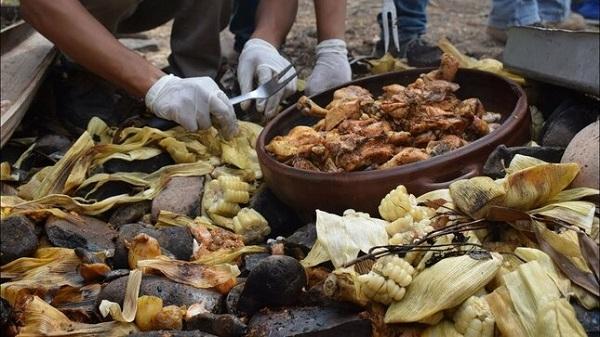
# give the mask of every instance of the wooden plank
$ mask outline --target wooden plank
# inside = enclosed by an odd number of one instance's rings
[[[0,112],[0,147],[6,143],[23,118],[44,78],[46,73],[56,54],[55,48],[51,42],[35,31],[27,23],[21,22],[5,29],[1,32],[2,40],[0,66],[0,100],[9,102],[8,107]]]

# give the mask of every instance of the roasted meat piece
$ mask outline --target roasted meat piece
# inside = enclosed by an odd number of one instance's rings
[[[286,161],[291,158],[297,156],[305,157],[310,153],[312,148],[317,145],[321,144],[322,138],[318,132],[312,128],[307,126],[297,126],[290,131],[288,135],[284,136],[277,136],[266,146],[266,150],[273,155],[280,161]]]
[[[379,169],[385,169],[424,160],[431,158],[424,150],[417,148],[412,147],[404,148],[389,160],[379,167]]]
[[[445,135],[439,140],[430,141],[427,145],[426,150],[427,154],[431,156],[437,156],[451,151],[459,148],[467,144],[467,141],[455,135]]]

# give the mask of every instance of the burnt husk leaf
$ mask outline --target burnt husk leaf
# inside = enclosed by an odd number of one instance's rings
[[[580,245],[583,257],[585,258],[588,265],[593,272],[596,278],[596,280],[600,280],[600,256],[599,245],[592,239],[586,234],[582,232],[578,232],[579,245]]]

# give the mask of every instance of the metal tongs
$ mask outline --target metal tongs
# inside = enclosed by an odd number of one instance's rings
[[[295,71],[290,75],[286,78],[282,80],[282,78],[294,67],[290,64],[289,66],[284,69],[267,82],[261,85],[254,90],[243,95],[231,98],[230,99],[231,104],[234,105],[248,100],[263,99],[269,98],[281,90],[292,80],[298,75]]]
[[[397,13],[395,5],[393,0],[384,0],[382,9],[381,13],[382,19],[383,32],[384,44],[384,52],[387,53],[389,49],[389,42],[390,38],[389,36],[389,32],[390,26],[392,29],[392,35],[394,44],[398,52],[400,51],[398,30],[397,29]],[[391,25],[389,24],[391,19]]]

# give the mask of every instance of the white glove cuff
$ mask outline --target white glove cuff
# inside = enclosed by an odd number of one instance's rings
[[[262,39],[258,38],[252,38],[245,43],[244,48],[244,49],[259,48],[265,48],[274,51],[278,53],[278,50],[273,45],[266,41]]]
[[[170,74],[162,77],[154,83],[148,91],[145,96],[145,104],[151,111],[155,109],[153,109],[153,105],[155,100],[159,95],[165,85],[177,76]]]
[[[347,56],[348,52],[347,50],[347,46],[344,40],[338,39],[330,39],[320,42],[316,47],[316,55],[317,57],[323,54],[332,53]]]

